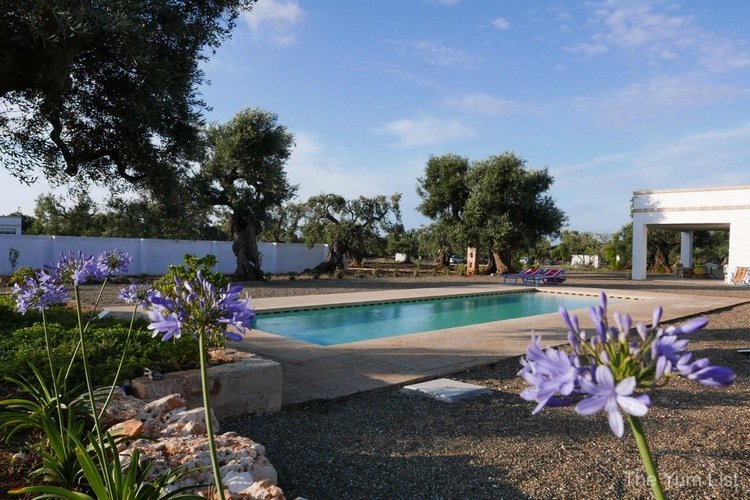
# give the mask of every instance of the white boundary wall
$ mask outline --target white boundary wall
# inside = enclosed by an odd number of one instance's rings
[[[204,241],[114,238],[35,235],[0,235],[0,275],[8,275],[12,273],[9,257],[10,248],[15,248],[20,252],[16,267],[26,266],[37,268],[59,259],[61,253],[81,251],[88,255],[100,253],[107,250],[118,249],[127,253],[132,257],[133,261],[129,268],[128,275],[160,275],[165,273],[170,265],[181,264],[186,253],[201,257],[210,254],[217,256],[216,271],[226,274],[232,274],[236,267],[236,259],[232,251],[232,242],[222,241]],[[258,246],[262,257],[261,268],[265,273],[276,274],[302,271],[315,266],[326,259],[328,245],[318,245],[308,248],[303,244],[277,243],[267,243],[259,242]]]
[[[714,229],[729,229],[729,250],[727,270],[727,282],[737,267],[750,267],[750,185],[725,187],[663,190],[646,190],[634,192],[632,205],[633,231],[632,280],[646,279],[647,237],[649,227],[666,227],[688,233],[693,230]],[[688,267],[692,263],[692,239],[689,234],[683,234],[681,241],[681,262]]]

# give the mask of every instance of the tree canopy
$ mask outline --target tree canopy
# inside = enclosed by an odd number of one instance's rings
[[[606,235],[596,234],[591,232],[572,230],[563,230],[560,236],[560,240],[557,246],[553,249],[551,253],[554,258],[570,262],[573,255],[597,255],[601,254],[604,244],[607,240]]]
[[[233,240],[233,251],[238,260],[234,276],[238,280],[260,280],[263,276],[257,245],[257,238],[274,210],[293,197],[297,187],[289,184],[284,167],[293,147],[293,137],[284,126],[277,124],[278,115],[256,108],[248,108],[235,115],[229,122],[208,127],[206,137],[209,150],[195,179],[198,190],[207,204],[217,207],[225,207],[229,213],[229,227]]]
[[[464,212],[470,193],[470,189],[467,183],[467,177],[470,167],[469,159],[455,154],[448,154],[440,156],[430,156],[425,169],[425,175],[417,180],[417,194],[423,199],[418,208],[421,213],[434,221],[429,227],[426,236],[422,238],[423,244],[430,248],[436,259],[437,265],[446,265],[448,261],[448,252],[458,247],[465,246],[464,233]]]
[[[0,109],[0,150],[8,169],[22,181],[32,182],[40,172],[54,182],[69,181],[107,183],[111,188],[124,184],[122,180],[138,183],[159,193],[174,171],[201,153],[199,137],[202,109],[206,107],[195,89],[204,81],[198,64],[229,35],[240,12],[251,7],[255,0],[105,0],[94,2],[74,2],[63,0],[0,0]]]
[[[383,241],[383,234],[404,228],[401,221],[400,205],[401,193],[396,193],[388,197],[381,195],[370,197],[361,196],[355,199],[347,200],[338,194],[323,194],[311,197],[305,204],[304,218],[301,227],[303,239],[307,245],[324,242],[330,244],[327,259],[316,267],[321,271],[331,271],[345,268],[344,256],[348,254],[356,263],[361,263],[363,257],[378,252],[378,247]]]
[[[53,235],[177,239],[206,240],[228,240],[228,234],[214,221],[210,209],[195,198],[187,194],[168,202],[152,199],[146,194],[133,198],[111,197],[100,206],[95,203],[87,193],[79,192],[71,201],[49,193],[41,195],[37,198],[33,217],[24,222],[24,233],[29,234],[48,234]]]
[[[492,257],[488,270],[504,272],[512,266],[512,257],[515,251],[533,249],[541,239],[558,235],[567,218],[546,193],[554,181],[547,169],[535,170],[526,168],[526,161],[509,152],[469,164],[467,159],[453,155],[430,158],[426,167],[425,176],[419,180],[417,192],[423,199],[420,211],[437,222],[432,227],[440,233],[440,241],[466,244],[491,251]]]

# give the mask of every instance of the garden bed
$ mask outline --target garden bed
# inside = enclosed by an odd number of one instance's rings
[[[281,410],[282,382],[281,364],[251,354],[230,349],[222,349],[211,353],[211,359],[215,364],[208,369],[208,383],[212,407],[218,419],[242,415],[271,413]],[[187,407],[192,409],[203,406],[199,369],[191,369],[166,373],[161,380],[152,380],[146,377],[139,377],[132,380],[131,385],[134,396],[148,401],[176,393],[181,394],[187,402]]]

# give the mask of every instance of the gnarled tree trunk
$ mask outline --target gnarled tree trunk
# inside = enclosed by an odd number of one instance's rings
[[[345,251],[344,245],[338,240],[335,240],[329,245],[326,260],[317,265],[314,269],[316,271],[325,273],[334,271],[337,269],[345,269],[344,263]]]
[[[264,277],[261,267],[260,256],[257,244],[257,235],[258,229],[255,223],[242,216],[232,216],[230,223],[230,228],[234,238],[232,246],[233,253],[236,257],[236,269],[233,275],[233,279],[237,281],[262,281]]]
[[[672,268],[669,264],[667,254],[668,256],[668,250],[660,245],[657,245],[653,264],[651,270],[653,272],[659,272],[661,267],[663,266],[665,272],[670,273],[672,272]]]
[[[439,267],[446,267],[448,264],[448,257],[445,252],[443,248],[440,248],[436,256],[435,261],[435,265]]]
[[[508,250],[502,250],[500,251],[492,250],[491,253],[490,265],[488,267],[494,267],[494,270],[489,272],[494,272],[498,275],[502,275],[506,273],[512,272],[512,253]]]

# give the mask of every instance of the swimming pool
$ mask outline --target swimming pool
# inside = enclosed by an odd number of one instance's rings
[[[313,344],[327,346],[476,324],[557,312],[560,306],[572,309],[588,307],[597,303],[597,297],[529,292],[476,295],[395,302],[309,309],[278,312],[258,312],[253,328],[266,332]]]

